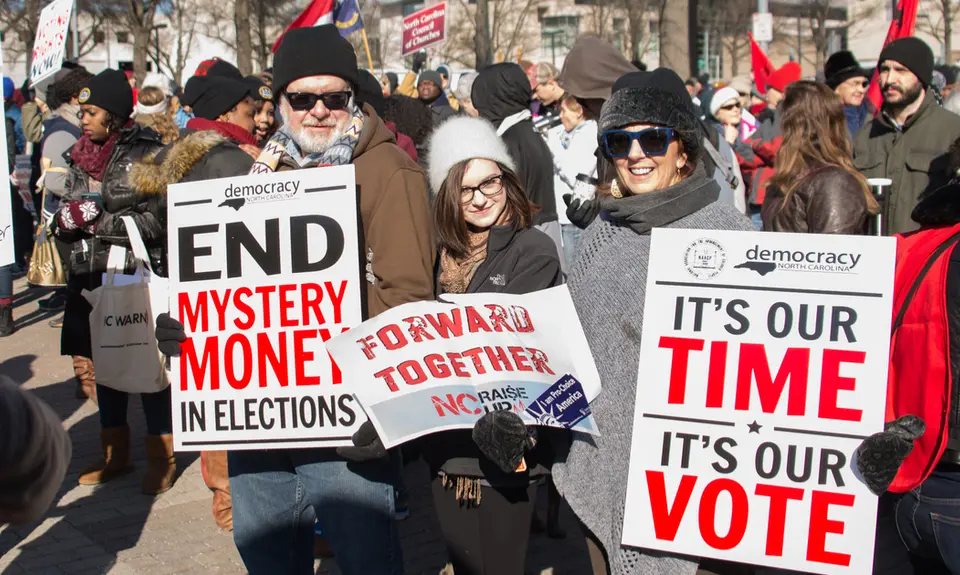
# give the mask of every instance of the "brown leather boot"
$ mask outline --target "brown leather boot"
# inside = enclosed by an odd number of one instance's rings
[[[81,356],[72,356],[75,376],[78,382],[77,397],[81,399],[85,397],[97,404],[98,402],[96,392],[95,371],[92,359]]]
[[[101,430],[101,440],[104,454],[103,459],[82,470],[77,481],[81,485],[98,485],[131,472],[133,468],[130,462],[130,430],[128,426],[106,428]]]
[[[201,456],[201,470],[205,483],[213,492],[212,511],[216,523],[222,530],[233,531],[232,510],[232,503],[230,491],[227,458],[227,451],[202,451]]]
[[[170,489],[174,485],[176,470],[176,463],[173,448],[173,437],[170,433],[163,435],[148,435],[145,439],[147,458],[147,470],[142,482],[142,493],[150,495],[157,495]]]

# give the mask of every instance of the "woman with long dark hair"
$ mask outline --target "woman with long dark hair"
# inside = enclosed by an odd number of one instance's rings
[[[854,166],[843,104],[827,86],[811,81],[799,81],[787,87],[782,105],[781,118],[782,143],[777,154],[775,175],[768,181],[762,216],[765,230],[782,232],[856,234],[865,233],[867,216],[878,212],[878,206],[863,176]]]
[[[555,243],[546,235],[532,226],[534,207],[525,194],[506,146],[488,121],[469,117],[459,117],[443,123],[431,137],[428,162],[431,189],[436,191],[434,217],[440,248],[436,294],[488,292],[522,294],[557,286],[563,281]],[[527,467],[524,471],[487,457],[471,436],[471,430],[444,431],[424,437],[419,443],[420,451],[432,470],[434,503],[456,575],[523,575],[531,520],[539,479],[548,474],[552,459],[550,430],[542,430],[536,448],[525,453]]]
[[[79,96],[80,114],[83,134],[70,151],[67,191],[55,216],[57,237],[72,244],[71,265],[61,339],[61,353],[72,357],[85,367],[84,377],[95,380],[90,329],[91,306],[82,294],[83,290],[93,290],[101,285],[111,246],[130,246],[122,216],[132,216],[150,255],[150,265],[154,272],[165,276],[166,205],[164,196],[140,194],[128,181],[132,164],[162,148],[161,138],[157,133],[132,121],[133,95],[123,71],[108,69],[89,79]],[[126,422],[129,394],[97,384],[96,389],[101,427],[102,458],[79,473],[80,485],[99,485],[132,471],[130,452],[130,429]],[[141,394],[148,433],[146,439],[147,471],[142,484],[143,493],[158,494],[172,488],[176,469],[173,451],[170,391],[169,386],[163,391]],[[131,273],[136,266],[128,249],[125,268]]]

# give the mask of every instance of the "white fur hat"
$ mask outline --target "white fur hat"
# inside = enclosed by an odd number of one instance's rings
[[[726,86],[716,91],[711,100],[710,105],[710,115],[715,117],[715,115],[723,105],[733,100],[739,100],[740,96],[736,89]]]
[[[448,175],[450,169],[459,162],[472,159],[487,159],[500,163],[515,172],[515,164],[508,151],[504,142],[497,134],[492,124],[485,120],[466,116],[457,116],[446,121],[436,129],[430,139],[427,160],[429,182],[432,193],[436,194]]]

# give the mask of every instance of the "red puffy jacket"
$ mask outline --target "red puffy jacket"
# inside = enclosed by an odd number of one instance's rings
[[[954,226],[921,230],[897,236],[897,259],[895,275],[892,335],[888,379],[886,421],[891,421],[903,415],[918,415],[926,424],[926,431],[902,465],[888,491],[903,493],[915,488],[929,476],[940,459],[948,443],[948,420],[950,416],[953,391],[953,377],[950,360],[950,333],[947,311],[947,277],[951,252],[956,244],[956,235],[960,233],[960,223]]]

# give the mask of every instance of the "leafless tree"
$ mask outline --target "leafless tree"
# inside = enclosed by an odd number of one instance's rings
[[[171,21],[170,27],[162,31],[160,37],[161,51],[159,55],[160,64],[174,80],[178,86],[182,86],[184,81],[184,71],[186,63],[190,56],[197,32],[197,22],[196,15],[198,7],[198,0],[171,0],[169,17]]]
[[[822,69],[827,58],[830,54],[832,44],[831,40],[834,35],[841,35],[858,22],[869,19],[879,10],[883,9],[883,5],[879,3],[850,3],[844,18],[843,10],[833,0],[804,0],[797,6],[798,12],[794,19],[796,31],[793,36],[798,48],[798,57],[802,58],[802,44],[803,38],[802,23],[806,22],[810,37],[815,49],[813,63],[818,70]]]
[[[519,50],[522,54],[531,51],[539,44],[539,37],[531,34],[529,26],[531,15],[535,13],[537,0],[488,0],[490,28],[490,54],[502,54],[508,59]],[[438,49],[437,54],[442,61],[459,63],[465,66],[482,67],[484,62],[479,58],[478,47],[475,41],[478,36],[476,9],[465,0],[458,0],[448,3],[448,18],[452,19],[448,27],[448,38]]]
[[[755,0],[700,0],[698,8],[698,15],[702,28],[709,31],[712,38],[718,38],[725,52],[729,57],[731,76],[739,75],[739,64],[741,59],[749,53],[750,43],[748,35],[752,27],[752,15],[755,10]]]
[[[296,0],[246,0],[249,9],[247,21],[250,25],[250,40],[248,49],[246,41],[238,42],[237,15],[236,4],[222,0],[200,0],[198,15],[202,22],[198,30],[203,35],[221,43],[237,54],[238,68],[244,57],[239,54],[249,52],[252,58],[250,68],[253,72],[252,60],[257,62],[256,70],[263,70],[268,66],[273,45],[284,29],[295,17],[302,7]],[[239,44],[245,44],[242,49]]]
[[[251,13],[251,0],[234,0],[234,21],[236,33],[237,51],[237,65],[243,75],[250,75],[252,72],[252,56]]]
[[[954,63],[952,40],[952,36],[955,21],[960,13],[960,4],[954,0],[928,0],[924,5],[925,10],[918,17],[916,24],[917,29],[927,33],[939,42],[945,65],[950,65]]]

